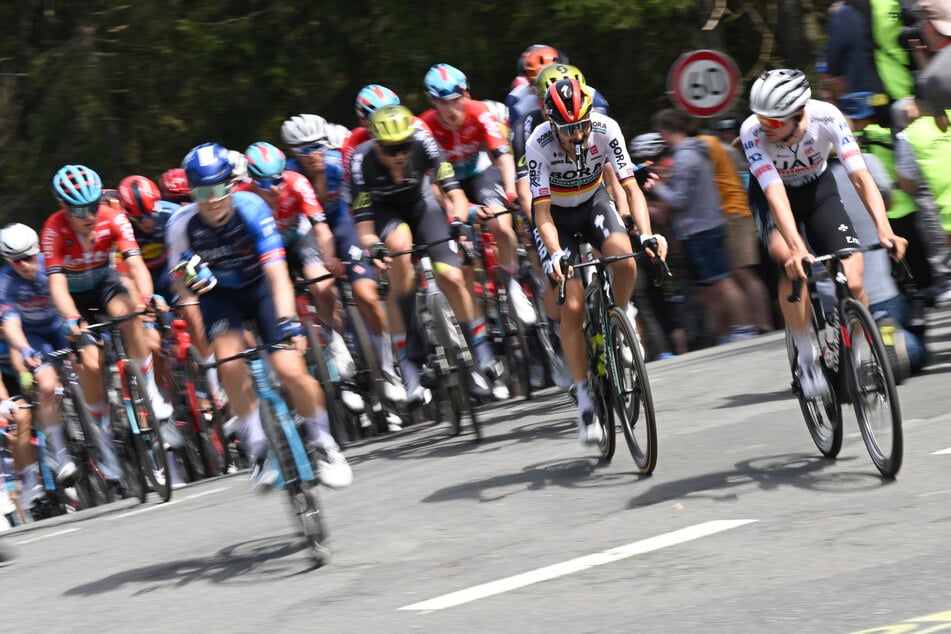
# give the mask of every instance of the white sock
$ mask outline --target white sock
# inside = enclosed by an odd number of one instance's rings
[[[212,394],[218,394],[221,390],[220,382],[218,377],[217,368],[208,368],[206,372],[206,379],[208,383],[208,386]],[[213,352],[205,359],[205,363],[213,363],[217,360]]]
[[[57,461],[62,462],[67,456],[67,452],[65,442],[64,430],[62,424],[50,425],[43,430],[51,449],[54,454]]]
[[[812,338],[809,334],[808,330],[801,331],[793,331],[792,334],[796,347],[798,351],[799,359],[801,365],[809,365],[815,362],[816,352],[813,345]]]
[[[594,405],[588,387],[587,380],[575,381],[576,393],[576,399],[577,397],[579,411],[590,411],[594,409]]]
[[[310,438],[315,445],[322,447],[335,442],[330,431],[328,412],[324,409],[318,408],[312,418],[302,417],[305,423]]]
[[[255,409],[250,413],[244,416],[239,416],[237,422],[238,429],[243,442],[247,445],[247,453],[254,460],[258,460],[265,457],[267,449],[267,442],[262,423],[259,409]]]

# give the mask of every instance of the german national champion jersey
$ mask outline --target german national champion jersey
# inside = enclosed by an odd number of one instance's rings
[[[426,195],[432,179],[436,180],[443,192],[461,188],[451,165],[445,158],[434,139],[428,134],[417,131],[413,138],[414,142],[407,161],[403,179],[397,183],[386,166],[381,163],[374,152],[375,141],[364,143],[357,150],[350,165],[352,205],[355,222],[373,220],[372,207],[375,202],[397,207],[411,205]]]
[[[24,330],[31,331],[47,331],[58,328],[60,321],[60,315],[52,301],[49,289],[48,277],[45,267],[45,260],[42,254],[37,254],[37,274],[31,281],[16,273],[10,265],[4,266],[0,271],[0,317],[4,321],[19,320]]]
[[[470,99],[466,104],[464,120],[457,130],[450,130],[441,123],[436,110],[431,109],[424,112],[419,116],[429,127],[434,137],[452,165],[458,179],[465,180],[482,172],[492,163],[487,153],[494,157],[511,151],[508,141],[503,135],[499,123],[486,104],[480,101]]]
[[[533,201],[550,199],[553,205],[561,207],[575,207],[589,200],[602,182],[602,173],[605,163],[610,161],[617,173],[621,184],[635,177],[634,163],[630,158],[619,126],[615,120],[599,113],[591,113],[592,129],[577,161],[571,159],[560,145],[552,125],[540,125],[533,131],[526,144],[526,159]]]
[[[217,279],[217,284],[223,288],[239,289],[256,282],[262,277],[262,267],[271,262],[285,259],[284,247],[273,216],[266,202],[254,193],[239,191],[231,194],[235,212],[223,227],[216,229],[205,224],[198,214],[198,203],[193,203],[184,207],[173,216],[168,223],[167,240],[169,263],[173,265],[179,262],[184,252],[196,253],[209,267]]]
[[[843,114],[833,104],[810,99],[805,106],[808,122],[807,129],[801,141],[788,147],[783,144],[767,142],[756,114],[748,117],[741,127],[741,138],[752,175],[756,177],[763,191],[771,184],[780,181],[789,186],[798,187],[816,180],[827,168],[827,159],[833,147],[849,173],[865,167],[860,148],[855,139]]]
[[[74,293],[92,290],[107,277],[112,266],[113,254],[116,250],[125,258],[141,254],[131,224],[125,214],[105,205],[100,205],[93,228],[90,233],[91,245],[87,248],[85,241],[76,234],[69,224],[65,210],[61,210],[50,216],[44,224],[41,236],[42,249],[46,262],[48,275],[66,274],[69,292]]]

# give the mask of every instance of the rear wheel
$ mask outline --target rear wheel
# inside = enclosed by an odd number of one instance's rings
[[[78,470],[74,484],[80,508],[89,508],[110,502],[107,482],[98,466],[98,448],[96,444],[97,433],[90,418],[82,390],[78,383],[74,383],[61,373],[60,378],[65,391],[59,402],[67,433],[69,453],[74,457]]]
[[[607,341],[611,350],[607,356],[612,364],[609,375],[614,386],[614,404],[631,454],[640,472],[644,474],[651,474],[656,467],[658,448],[657,431],[654,405],[645,362],[637,339],[637,335],[623,310],[615,306],[609,311],[607,329]]]
[[[799,401],[800,407],[809,432],[816,446],[825,457],[835,459],[840,452],[843,439],[843,431],[841,405],[837,393],[835,375],[822,363],[823,370],[830,388],[828,396],[817,399],[806,399],[803,395],[800,383],[801,370],[798,359],[798,353],[790,331],[786,329],[786,345],[788,358],[792,374],[792,389]],[[814,328],[810,333],[815,349],[819,350]]]
[[[171,498],[171,480],[166,451],[159,427],[146,391],[144,378],[135,361],[127,361],[121,374],[123,386],[123,398],[127,398],[125,410],[130,419],[134,418],[139,433],[131,432],[132,441],[138,456],[140,467],[152,488],[164,502]]]
[[[853,405],[863,439],[871,459],[883,476],[894,477],[901,467],[903,455],[903,435],[900,408],[892,371],[877,325],[864,305],[854,299],[848,298],[843,301],[843,316],[850,343],[847,366]]]
[[[309,318],[305,322],[305,332],[309,349],[306,356],[308,366],[312,375],[319,382],[324,394],[331,432],[340,446],[344,446],[359,438],[359,432],[358,425],[353,424],[353,417],[339,397],[339,385],[333,382],[325,353],[326,345],[322,345],[318,330],[321,327]]]
[[[188,348],[186,372],[188,382],[181,388],[188,403],[189,416],[194,427],[200,430],[196,437],[197,447],[206,476],[226,474],[232,461],[230,441],[225,435],[223,427],[224,416],[222,410],[218,408],[208,382],[206,372],[201,368],[202,358],[197,348],[193,345]]]
[[[445,296],[440,293],[430,294],[430,307],[438,340],[445,352],[448,369],[446,389],[455,434],[461,433],[463,419],[469,417],[477,441],[482,439],[481,428],[473,407],[469,383],[474,370],[472,358],[465,339],[456,323]]]
[[[348,306],[346,313],[349,321],[349,326],[353,333],[357,348],[355,358],[357,362],[357,382],[361,387],[365,402],[365,409],[377,434],[381,435],[389,432],[383,383],[384,379],[376,350],[372,343],[368,328],[359,310],[354,306]]]

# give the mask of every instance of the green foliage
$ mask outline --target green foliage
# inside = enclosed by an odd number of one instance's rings
[[[829,1],[817,0],[804,7],[796,0],[728,0],[729,10],[712,31],[701,31],[714,9],[714,0],[526,0],[516,3],[479,0],[458,3],[375,0],[283,0],[144,0],[122,4],[104,0],[0,2],[0,135],[5,151],[0,159],[0,207],[5,221],[16,219],[38,226],[53,208],[48,179],[63,163],[85,163],[99,171],[108,185],[133,172],[155,178],[178,163],[190,147],[211,139],[240,150],[255,140],[279,141],[280,122],[294,113],[315,112],[346,125],[354,125],[353,99],[361,86],[373,82],[389,85],[417,112],[427,107],[421,79],[431,64],[448,61],[468,74],[475,98],[504,99],[514,75],[516,58],[528,44],[543,42],[564,50],[611,102],[611,112],[628,135],[647,130],[651,112],[670,104],[665,94],[666,71],[679,54],[694,48],[721,48],[735,57],[745,74],[765,62],[790,63],[818,45],[807,37],[806,20],[821,24]],[[763,48],[779,30],[790,48]],[[779,15],[805,15],[800,24],[779,23]],[[767,30],[751,18],[758,15]]]

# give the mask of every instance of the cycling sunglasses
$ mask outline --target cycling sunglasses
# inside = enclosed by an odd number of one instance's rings
[[[762,127],[774,130],[780,128],[787,123],[791,119],[778,119],[760,116],[758,116],[758,121]]]
[[[97,216],[100,201],[97,200],[96,202],[85,205],[66,205],[68,211],[71,216],[77,218],[85,218],[89,216]]]
[[[585,134],[587,134],[591,129],[592,124],[590,119],[583,119],[585,120],[566,124],[553,123],[561,135],[570,136],[579,130]]]
[[[439,88],[434,89],[429,87],[427,90],[428,95],[434,99],[441,100],[454,100],[464,96],[466,91],[465,87],[457,84],[451,90],[447,90]]]
[[[36,257],[36,253],[32,255],[29,255],[18,259],[10,260],[11,264],[18,266],[26,263],[35,261]]]
[[[395,144],[381,144],[381,149],[384,154],[388,156],[395,156],[402,153],[409,153],[413,144],[413,140]]]
[[[297,147],[292,150],[296,155],[305,157],[315,153],[324,153],[328,148],[328,146],[322,143],[317,142],[308,145]]]
[[[280,187],[284,182],[283,176],[278,176],[271,178],[252,178],[254,186],[262,190],[268,191],[274,186]]]
[[[222,182],[209,185],[196,185],[192,187],[191,194],[193,200],[200,202],[206,202],[221,199],[227,197],[231,192],[231,184],[227,182]]]

